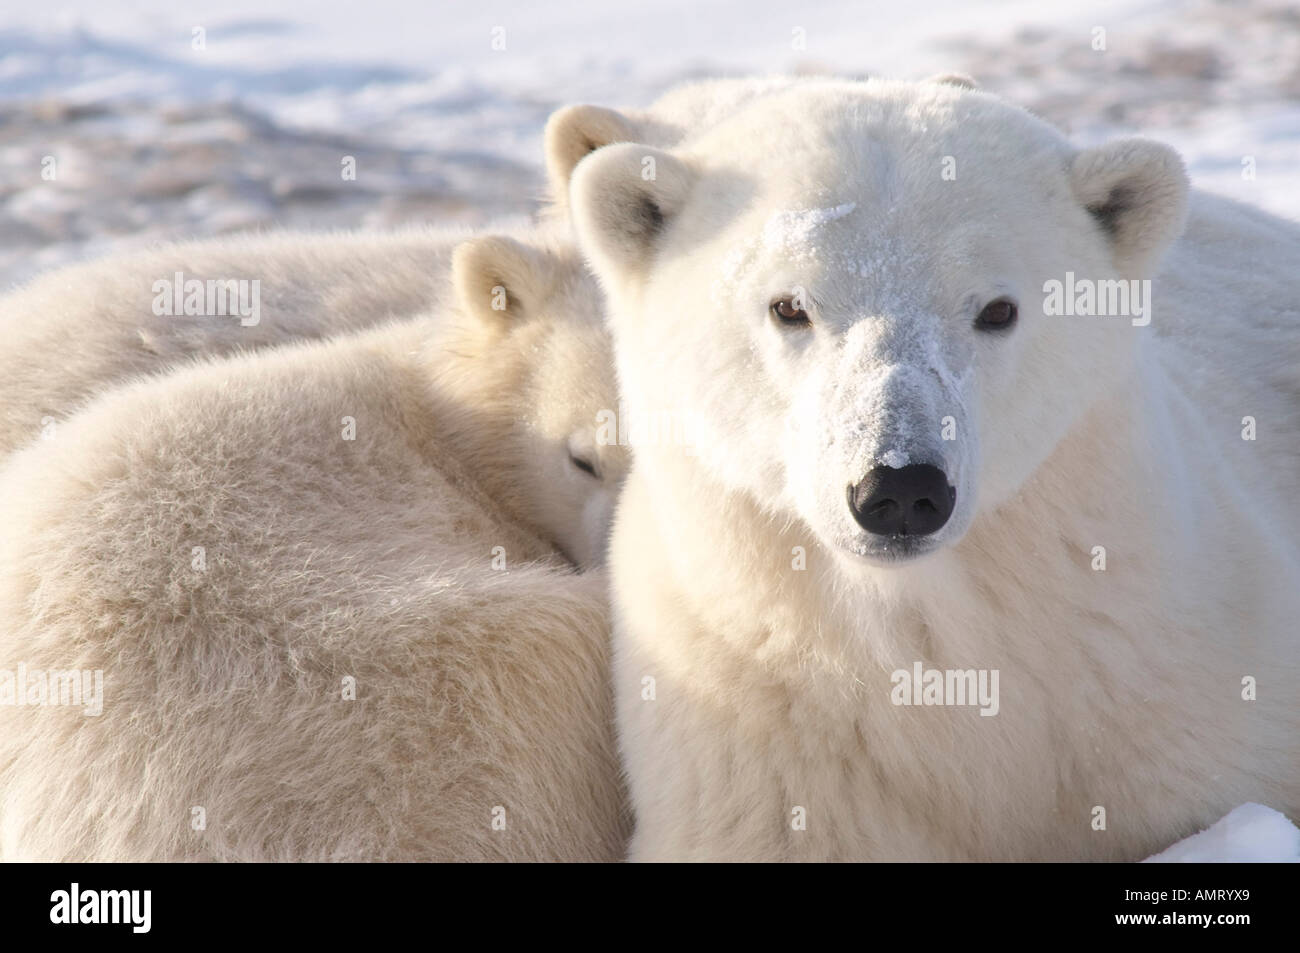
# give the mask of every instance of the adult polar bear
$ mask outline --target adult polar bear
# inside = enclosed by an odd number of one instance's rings
[[[627,830],[613,738],[607,659],[607,595],[603,573],[574,573],[570,561],[593,562],[604,541],[601,523],[626,467],[624,448],[595,444],[594,420],[614,399],[613,370],[595,284],[570,244],[537,234],[477,238],[453,255],[454,294],[421,316],[334,339],[202,363],[114,388],[0,467],[0,829],[0,858],[51,860],[620,860]],[[59,703],[33,673],[102,672],[102,695],[83,709]]]
[[[549,203],[542,214],[561,218],[569,214],[569,187],[572,174],[579,161],[594,150],[616,142],[633,142],[671,148],[690,136],[717,125],[753,99],[780,91],[823,81],[812,77],[772,75],[768,76],[703,79],[672,87],[647,107],[640,109],[616,109],[588,104],[574,104],[557,109],[549,118],[544,132]],[[974,80],[962,74],[946,73],[929,77],[925,82],[975,88]]]
[[[1300,235],[1295,226],[1205,195],[1188,196],[1184,170],[1171,149],[1136,139],[1079,152],[1043,122],[990,96],[949,85],[823,82],[765,95],[672,152],[635,144],[609,145],[579,162],[571,185],[575,226],[607,291],[625,413],[689,417],[695,445],[641,444],[617,512],[611,555],[616,608],[615,677],[620,739],[637,819],[633,859],[1140,859],[1251,799],[1300,815],[1300,671],[1294,621],[1300,614],[1300,469],[1296,447],[1300,429]],[[1095,280],[1156,276],[1150,327],[1123,317],[1048,317],[1044,287],[1070,273]],[[891,672],[998,670],[1001,690],[996,717],[972,707],[903,706]],[[1256,440],[1243,440],[1244,417],[1258,428]]]

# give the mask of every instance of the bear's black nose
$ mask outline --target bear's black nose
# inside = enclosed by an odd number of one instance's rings
[[[891,536],[920,536],[934,533],[946,523],[952,513],[956,492],[942,469],[926,464],[913,464],[898,468],[876,465],[858,484],[849,486],[847,494],[849,507],[856,522],[870,533]]]

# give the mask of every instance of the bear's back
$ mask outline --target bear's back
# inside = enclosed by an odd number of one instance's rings
[[[415,319],[345,339],[202,364],[163,379],[130,384],[93,403],[46,441],[18,453],[0,473],[0,522],[14,530],[0,546],[0,653],[38,669],[103,670],[104,714],[92,719],[74,711],[6,708],[0,743],[0,780],[20,821],[6,819],[4,856],[94,859],[495,859],[572,849],[579,859],[607,858],[622,837],[617,791],[604,791],[581,810],[561,814],[557,805],[581,802],[616,778],[611,737],[603,725],[606,615],[601,577],[575,574],[551,549],[474,492],[473,479],[439,448],[418,357],[431,319]],[[500,803],[510,814],[509,836],[494,837],[488,809]],[[566,773],[556,774],[556,749],[531,745],[533,735],[557,738]],[[186,825],[191,806],[202,806],[209,821],[200,835]],[[103,818],[91,828],[66,825],[68,817]]]
[[[46,273],[0,299],[0,336],[7,342],[0,356],[0,455],[36,438],[45,422],[62,419],[99,393],[139,375],[163,373],[193,359],[254,350],[302,339],[319,339],[409,316],[447,300],[450,253],[462,235],[456,231],[414,230],[384,235],[283,233],[170,244],[154,250],[131,252]],[[203,309],[207,308],[207,282],[241,281],[239,302],[257,314],[186,314],[185,294],[195,280],[203,285]],[[233,311],[236,302],[214,298],[214,310]]]

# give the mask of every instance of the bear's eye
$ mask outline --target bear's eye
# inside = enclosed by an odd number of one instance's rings
[[[807,328],[811,326],[810,320],[805,310],[797,305],[793,298],[779,298],[770,304],[770,310],[777,323],[783,327],[794,328]]]
[[[1016,303],[1008,298],[998,298],[984,306],[974,321],[975,327],[980,330],[1006,330],[1014,324],[1018,315],[1018,308]]]
[[[598,474],[594,463],[589,460],[570,452],[569,459],[573,466],[593,477],[598,478]]]

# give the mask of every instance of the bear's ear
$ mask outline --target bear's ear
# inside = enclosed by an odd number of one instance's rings
[[[965,74],[957,73],[943,73],[928,77],[923,82],[948,85],[960,88],[973,90],[978,89],[978,85],[974,79]]]
[[[579,163],[574,173],[571,191],[574,221],[581,246],[599,273],[630,276],[644,271],[662,234],[683,205],[696,177],[683,161],[666,152],[636,142],[608,146]]]
[[[458,302],[466,312],[493,326],[507,326],[537,312],[542,301],[551,293],[553,269],[549,264],[546,253],[506,236],[485,236],[464,241],[454,249],[452,257],[452,279]]]
[[[1155,142],[1137,138],[1122,140],[1079,153],[1072,162],[1070,176],[1074,193],[1111,241],[1116,264],[1126,272],[1143,273],[1181,232],[1185,221],[1189,183],[1181,158],[1173,148]]]
[[[547,121],[544,137],[548,183],[552,199],[558,205],[566,205],[570,179],[574,169],[580,160],[597,149],[615,142],[636,141],[638,135],[630,119],[617,111],[592,105],[571,105],[553,112]]]

